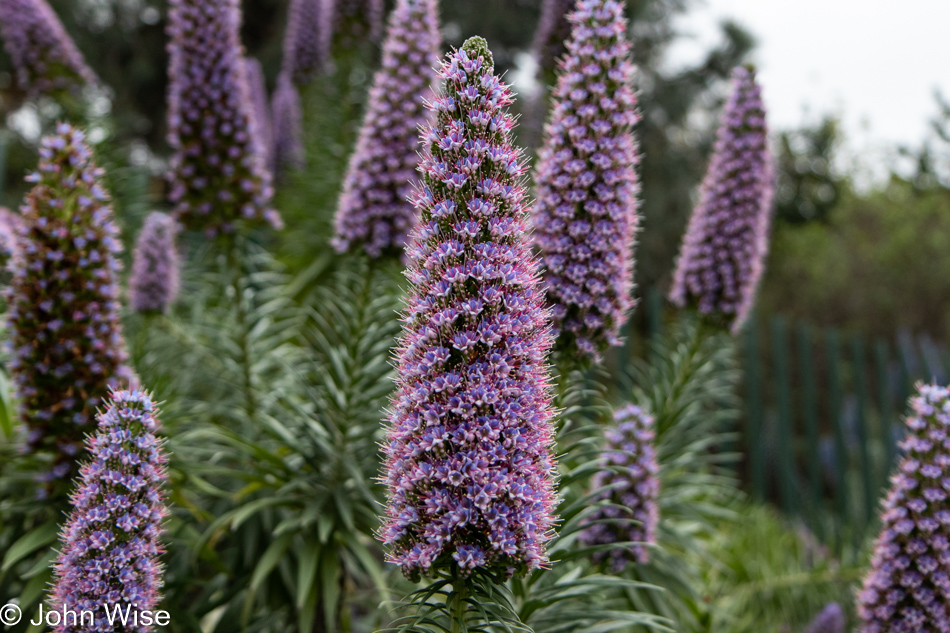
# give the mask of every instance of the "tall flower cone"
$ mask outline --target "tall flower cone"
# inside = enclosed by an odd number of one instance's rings
[[[844,612],[840,604],[832,602],[826,605],[810,624],[806,633],[845,633],[846,625],[846,621]]]
[[[177,230],[176,222],[169,216],[160,212],[153,212],[146,219],[134,249],[131,275],[129,281],[131,305],[134,310],[141,313],[164,313],[177,297],[179,286],[179,259],[175,241]]]
[[[388,251],[401,253],[416,213],[407,198],[412,188],[419,159],[417,151],[418,128],[431,120],[423,100],[431,94],[440,55],[441,41],[436,0],[399,0],[391,16],[387,38],[383,48],[382,68],[376,74],[370,94],[368,110],[347,172],[336,218],[335,248],[341,252],[361,247],[372,257],[378,257]]]
[[[5,48],[13,63],[18,86],[31,97],[43,95],[55,97],[58,91],[78,92],[85,85],[98,83],[96,76],[87,65],[78,49],[65,30],[61,22],[46,0],[0,0],[0,33],[4,40]]]
[[[322,0],[291,0],[288,13],[283,52],[283,71],[288,73],[296,85],[307,84],[321,69],[329,54],[329,37],[328,26],[322,22]]]
[[[170,0],[167,30],[169,37],[168,141],[173,151],[169,174],[175,216],[186,228],[203,230],[210,235],[233,231],[239,222],[266,222],[276,228],[281,226],[279,215],[270,205],[273,192],[264,150],[254,129],[254,109],[239,36],[241,15],[237,0],[220,0],[210,3],[199,0]]]
[[[421,182],[413,198],[420,215],[408,249],[410,290],[398,355],[397,388],[389,417],[383,480],[388,488],[387,519],[380,538],[389,546],[389,558],[410,578],[457,572],[463,576],[478,571],[506,576],[519,575],[546,564],[545,546],[551,535],[555,505],[551,390],[546,362],[552,339],[528,234],[522,152],[512,144],[513,116],[506,110],[514,97],[494,73],[492,57],[483,38],[471,38],[441,65],[442,89],[429,104],[437,120],[422,131]]]
[[[573,29],[553,97],[554,110],[546,127],[536,175],[537,199],[533,213],[535,241],[541,252],[557,336],[556,350],[565,355],[598,362],[606,348],[620,344],[620,333],[632,304],[634,238],[638,223],[636,166],[639,160],[632,128],[637,121],[636,100],[631,83],[633,70],[622,3],[616,0],[579,0],[576,11],[570,15]]]
[[[950,632],[950,499],[945,484],[950,478],[950,389],[934,385],[918,385],[916,395],[910,399],[911,415],[906,419],[907,434],[901,445],[903,456],[891,481],[891,488],[884,503],[881,519],[882,529],[874,547],[870,571],[857,598],[861,633]]]
[[[42,140],[38,170],[27,178],[36,184],[25,200],[20,246],[23,252],[14,262],[13,278],[8,293],[8,320],[13,356],[9,366],[20,397],[20,417],[27,430],[26,450],[53,457],[49,472],[42,477],[53,488],[57,482],[73,476],[85,434],[93,430],[94,413],[112,386],[126,384],[132,379],[119,318],[119,281],[121,242],[107,194],[102,185],[103,171],[96,167],[82,131],[61,123],[54,134]]]
[[[772,160],[768,146],[766,115],[760,89],[751,68],[739,67],[733,73],[733,91],[724,109],[713,156],[701,189],[700,200],[690,220],[677,263],[670,299],[675,305],[695,307],[706,317],[737,332],[742,327],[752,308],[768,251],[774,189]]]
[[[156,436],[159,426],[156,410],[148,394],[137,391],[118,391],[111,394],[98,418],[98,432],[88,440],[90,458],[81,469],[78,486],[71,499],[73,509],[61,535],[62,547],[54,567],[56,579],[51,597],[51,610],[66,614],[53,629],[57,633],[90,633],[106,631],[132,631],[147,633],[151,626],[133,626],[133,613],[154,612],[159,602],[162,583],[162,568],[160,563],[162,522],[167,513],[163,490],[166,478],[166,459],[161,441]],[[129,619],[125,627],[116,616],[116,609]]]
[[[566,51],[566,42],[570,40],[572,30],[569,16],[575,6],[576,0],[544,0],[532,47],[532,51],[540,70],[545,74],[554,71],[558,62]]]
[[[250,89],[254,117],[253,124],[258,140],[257,144],[263,153],[267,168],[272,174],[274,170],[274,148],[272,119],[266,83],[266,79],[260,62],[254,58],[246,57],[245,62],[245,71],[247,75]]]
[[[281,176],[289,169],[302,169],[306,164],[305,147],[303,143],[303,115],[298,90],[287,73],[282,73],[278,78],[277,86],[273,96],[271,108],[273,119],[273,152],[276,175]]]

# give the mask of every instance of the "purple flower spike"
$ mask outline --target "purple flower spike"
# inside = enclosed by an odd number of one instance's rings
[[[55,134],[42,139],[38,170],[26,178],[36,184],[27,196],[22,212],[24,227],[20,235],[21,258],[14,263],[12,280],[8,293],[8,324],[12,356],[9,366],[20,398],[20,417],[27,430],[26,451],[53,455],[51,471],[41,476],[41,480],[50,483],[71,477],[86,434],[91,428],[95,411],[112,386],[133,380],[121,331],[119,293],[121,240],[113,216],[109,196],[102,184],[103,170],[96,167],[82,131],[65,124],[59,124]]]
[[[379,257],[385,251],[402,252],[416,213],[407,198],[411,190],[418,161],[417,145],[418,129],[432,120],[424,104],[425,97],[431,93],[440,56],[441,41],[436,0],[400,0],[392,14],[387,38],[383,50],[382,68],[375,76],[366,117],[350,162],[336,218],[335,248],[341,253],[361,246],[370,257]]]
[[[309,82],[321,69],[328,55],[329,45],[329,34],[322,21],[322,0],[291,0],[288,13],[283,55],[283,71],[289,73],[295,84],[301,85]]]
[[[77,618],[66,615],[63,623],[53,628],[56,633],[83,633],[125,631],[145,633],[153,629],[149,626],[132,626],[132,614],[128,626],[122,626],[114,613],[153,611],[158,604],[162,585],[162,567],[158,559],[163,550],[160,540],[163,520],[167,513],[163,490],[166,479],[166,458],[161,440],[156,437],[159,427],[157,411],[147,393],[136,391],[115,391],[107,401],[105,410],[98,415],[98,432],[87,441],[90,457],[80,470],[80,484],[71,497],[73,510],[61,534],[62,548],[55,565],[55,583],[51,596],[51,608],[58,612],[76,612]],[[117,622],[110,625],[110,615]]]
[[[730,321],[733,333],[741,329],[752,307],[768,250],[774,188],[772,162],[768,147],[766,116],[760,90],[752,68],[739,67],[733,71],[733,91],[725,107],[713,155],[701,190],[700,201],[690,220],[677,263],[670,300],[679,307],[694,306],[702,314],[724,324]]]
[[[814,619],[807,630],[807,633],[845,633],[846,621],[844,612],[840,604],[836,603],[829,603],[824,608]]]
[[[903,456],[891,480],[891,487],[883,506],[882,529],[874,548],[870,571],[857,598],[858,615],[861,622],[860,633],[897,633],[950,632],[950,502],[946,485],[950,478],[950,391],[946,387],[918,384],[917,395],[909,400],[912,413],[907,419],[907,434],[901,445]]]
[[[604,469],[595,475],[592,482],[595,489],[607,488],[596,499],[610,504],[595,511],[590,517],[591,521],[615,519],[632,521],[590,524],[581,535],[581,541],[590,546],[631,542],[655,544],[658,519],[659,469],[654,447],[654,419],[638,406],[628,404],[614,413],[614,426],[606,433],[607,447],[603,455]],[[594,556],[596,562],[609,561],[612,571],[620,573],[628,562],[645,563],[649,561],[649,549],[643,545],[627,546],[614,550],[597,552]]]
[[[168,50],[170,55],[168,105],[169,143],[173,150],[169,175],[174,213],[186,228],[204,230],[209,236],[232,231],[239,222],[266,221],[276,228],[281,228],[280,217],[270,205],[273,193],[270,174],[266,166],[266,153],[254,128],[254,106],[239,39],[240,12],[237,0],[219,0],[211,3],[198,0],[170,0],[167,31],[170,39]]]
[[[631,84],[633,71],[622,3],[615,0],[579,0],[576,11],[571,14],[572,34],[553,95],[553,113],[546,127],[536,175],[537,197],[533,215],[535,241],[542,254],[549,301],[553,306],[553,317],[558,336],[557,349],[566,356],[597,362],[607,347],[621,344],[620,332],[632,305],[633,249],[638,220],[637,181],[635,167],[639,160],[632,128],[637,121],[636,100]]]
[[[77,93],[87,84],[97,84],[98,80],[65,30],[61,22],[46,0],[0,0],[0,32],[16,73],[17,83],[31,98],[43,95],[53,96],[62,91]]]
[[[248,79],[253,107],[253,124],[259,145],[263,150],[267,168],[272,174],[274,169],[274,152],[273,133],[270,108],[264,72],[259,61],[248,56],[245,60],[245,69]]]
[[[533,44],[532,51],[539,66],[543,70],[553,70],[566,50],[565,44],[571,37],[572,31],[569,16],[575,5],[575,0],[544,0],[540,17]]]
[[[19,260],[22,254],[22,249],[20,245],[20,241],[24,228],[23,220],[19,215],[4,207],[0,207],[0,260],[3,266],[9,267],[17,265],[15,262]]]
[[[136,311],[144,313],[165,312],[177,297],[179,284],[179,260],[175,242],[177,231],[176,222],[168,215],[158,212],[153,212],[147,217],[137,241],[133,256],[132,272],[129,282],[132,308]]]
[[[397,389],[389,416],[383,481],[388,485],[388,517],[379,537],[389,546],[389,558],[412,580],[456,569],[465,576],[476,570],[516,576],[547,564],[545,546],[551,535],[555,505],[551,384],[545,360],[553,342],[528,235],[522,152],[512,144],[513,117],[507,110],[514,96],[494,73],[491,54],[483,38],[471,38],[442,64],[440,74],[445,86],[428,104],[436,121],[422,130],[421,182],[412,199],[420,215],[407,250],[410,263],[407,273],[411,285],[397,359]]]
[[[298,90],[291,80],[288,74],[282,73],[278,78],[277,86],[272,101],[273,131],[275,170],[278,175],[282,175],[288,168],[295,169],[303,169],[306,164],[305,149],[303,143],[303,129],[302,112]]]
[[[366,41],[378,42],[382,35],[385,9],[383,0],[320,0],[322,4],[321,17],[322,24],[329,25],[333,32],[327,35],[327,43],[335,49],[351,49]]]

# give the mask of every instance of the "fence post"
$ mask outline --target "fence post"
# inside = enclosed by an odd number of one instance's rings
[[[805,459],[808,474],[810,499],[809,507],[813,515],[813,527],[819,539],[823,538],[823,531],[820,519],[820,511],[822,504],[822,490],[821,465],[819,451],[819,436],[814,353],[811,328],[807,325],[802,325],[798,332],[798,350],[802,399],[802,408],[806,437]]]
[[[9,144],[6,134],[0,133],[0,201],[1,203],[5,192],[7,159]]]
[[[792,430],[793,423],[786,328],[785,317],[775,316],[772,322],[773,351],[777,401],[778,447],[778,458],[779,484],[783,507],[789,515],[795,516],[798,511],[795,468],[796,456],[794,438]]]
[[[766,499],[767,486],[763,440],[763,407],[761,387],[760,361],[758,339],[758,325],[755,316],[748,319],[744,331],[745,372],[747,416],[747,452],[750,481],[755,498],[761,501]]]
[[[829,405],[835,448],[835,473],[836,481],[835,496],[837,511],[840,518],[839,529],[839,545],[841,544],[840,535],[841,524],[848,518],[847,484],[848,458],[842,425],[841,412],[841,386],[839,337],[837,331],[831,329],[826,332],[826,348],[829,374],[828,379]]]
[[[891,469],[895,463],[896,453],[896,445],[893,430],[893,422],[894,412],[888,359],[889,351],[887,342],[882,339],[878,339],[875,344],[875,360],[877,376],[879,400],[878,405],[880,416],[880,425],[885,454],[884,475],[882,485],[886,485]]]
[[[863,482],[863,519],[862,532],[871,523],[875,509],[876,490],[873,481],[868,442],[868,422],[867,417],[868,397],[866,361],[863,340],[859,335],[854,335],[852,339],[853,373],[854,389],[857,400],[856,431],[860,461],[861,474]]]

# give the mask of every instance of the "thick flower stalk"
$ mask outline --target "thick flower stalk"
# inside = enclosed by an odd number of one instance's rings
[[[282,73],[278,78],[276,89],[272,97],[271,109],[273,118],[273,131],[275,174],[282,175],[289,169],[302,169],[306,164],[305,148],[303,142],[303,116],[299,93],[288,74]]]
[[[73,509],[61,534],[62,547],[55,565],[55,583],[51,596],[51,609],[60,612],[91,613],[93,622],[65,615],[64,623],[53,628],[58,633],[83,633],[125,631],[144,633],[152,629],[148,625],[132,626],[132,614],[154,610],[159,601],[162,584],[162,567],[158,559],[163,550],[160,540],[163,520],[167,513],[163,490],[166,478],[166,459],[162,442],[156,435],[159,429],[157,412],[148,394],[138,391],[115,391],[98,417],[98,432],[88,440],[89,459],[81,469],[78,487],[71,497]],[[128,612],[129,626],[121,626],[115,616],[117,608],[120,614]],[[110,616],[117,621],[110,625]]]
[[[271,114],[265,75],[259,61],[250,57],[245,57],[245,71],[247,75],[250,89],[254,116],[253,123],[259,146],[264,153],[265,161],[268,170],[273,174],[274,166],[274,147]]]
[[[295,84],[300,85],[308,83],[321,69],[327,58],[329,49],[329,31],[321,20],[324,0],[291,0],[288,13],[283,52],[283,71],[289,73]]]
[[[618,573],[623,570],[628,562],[645,563],[649,560],[649,545],[655,543],[658,520],[659,469],[654,446],[654,420],[642,408],[628,404],[614,413],[614,425],[606,432],[607,446],[603,454],[603,469],[595,475],[592,482],[595,490],[601,490],[595,500],[606,503],[589,517],[590,525],[581,533],[581,541],[590,546],[626,543],[615,550],[595,552],[595,562],[608,562],[613,571]]]
[[[415,212],[407,197],[411,190],[418,162],[417,143],[418,129],[430,121],[424,100],[431,92],[440,55],[441,41],[436,0],[399,0],[391,16],[387,37],[383,50],[382,68],[376,73],[370,94],[368,110],[347,172],[336,218],[335,248],[341,253],[361,246],[370,257],[378,257],[386,251],[401,252],[414,222]]]
[[[810,624],[807,633],[845,633],[846,621],[844,612],[840,604],[836,603],[828,603]]]
[[[66,91],[77,93],[87,84],[96,84],[98,80],[65,30],[61,22],[46,0],[0,0],[0,34],[4,38],[5,49],[10,56],[15,71],[18,86],[31,97],[54,96],[59,92]]]
[[[322,23],[329,26],[331,30],[327,37],[327,43],[334,49],[351,49],[366,41],[378,42],[382,35],[385,11],[384,0],[321,0],[322,4],[321,19]]]
[[[186,228],[203,230],[211,236],[234,230],[236,223],[266,221],[276,228],[281,226],[279,215],[271,206],[272,195],[271,176],[266,166],[266,154],[254,129],[254,108],[239,39],[240,15],[238,0],[219,0],[211,3],[198,0],[170,0],[167,31],[169,39],[168,141],[173,150],[169,174],[174,214]]]
[[[164,313],[177,297],[179,286],[179,259],[175,241],[177,233],[177,225],[174,219],[162,212],[152,212],[146,219],[135,246],[131,274],[129,282],[131,305],[134,310],[141,313]]]
[[[544,0],[541,13],[532,47],[532,51],[541,71],[553,71],[566,50],[566,42],[571,38],[572,30],[569,16],[575,5],[576,0]]]
[[[553,341],[527,233],[525,168],[520,150],[512,145],[513,116],[506,110],[514,97],[494,73],[491,55],[483,38],[471,38],[442,64],[440,74],[445,85],[429,104],[437,119],[422,131],[421,183],[413,199],[420,216],[408,248],[410,288],[404,330],[397,356],[397,389],[389,416],[383,480],[388,487],[388,517],[380,537],[389,547],[389,557],[409,578],[476,571],[502,575],[519,575],[546,564],[545,546],[551,535],[555,505],[551,388],[545,360]]]
[[[691,306],[717,324],[728,326],[735,332],[741,328],[753,305],[768,249],[774,187],[772,161],[768,146],[766,115],[759,85],[751,68],[739,67],[733,71],[733,90],[724,110],[712,158],[700,192],[700,200],[690,220],[679,255],[669,300],[680,307]]]
[[[566,357],[598,362],[604,350],[620,343],[620,332],[632,305],[633,251],[637,224],[637,150],[632,128],[638,119],[636,100],[631,84],[633,71],[622,3],[616,0],[580,0],[570,20],[574,26],[553,95],[553,111],[545,130],[536,176],[537,196],[533,217],[536,244],[541,251],[549,300],[558,337],[556,349]]]
[[[48,482],[71,478],[86,433],[92,431],[95,412],[112,385],[127,385],[132,378],[120,326],[119,281],[121,242],[108,196],[101,182],[104,172],[95,166],[82,131],[61,123],[54,134],[42,140],[38,170],[27,178],[36,184],[27,196],[22,213],[25,225],[21,238],[22,257],[15,264],[8,299],[8,324],[13,355],[9,365],[20,399],[20,417],[27,430],[26,451],[52,456],[51,470],[40,478]]]
[[[903,456],[891,481],[891,488],[883,505],[882,530],[875,544],[869,573],[858,596],[857,604],[862,633],[891,633],[950,632],[950,502],[945,484],[950,478],[950,391],[937,385],[918,385],[917,394],[910,400],[911,414],[907,420],[907,434],[901,445]]]

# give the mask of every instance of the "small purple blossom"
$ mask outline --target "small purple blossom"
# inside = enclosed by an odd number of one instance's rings
[[[572,32],[571,22],[569,16],[575,5],[575,0],[544,0],[532,48],[533,54],[541,70],[546,71],[554,70],[566,49],[565,43],[571,38]]]
[[[950,475],[950,391],[946,387],[918,384],[916,395],[910,399],[911,414],[907,419],[907,434],[901,445],[903,456],[891,480],[891,488],[884,503],[881,519],[882,528],[874,547],[870,571],[857,598],[858,615],[861,622],[860,633],[913,633],[950,631],[950,505],[948,487]]]
[[[324,0],[291,0],[288,12],[283,51],[283,71],[289,74],[295,84],[300,85],[308,83],[323,67],[329,55],[330,44],[329,40],[330,34],[327,25],[323,22]]]
[[[416,179],[418,129],[432,119],[423,101],[431,93],[440,56],[441,41],[436,0],[399,0],[391,16],[387,38],[383,48],[382,68],[376,74],[370,94],[368,110],[347,172],[336,218],[335,248],[341,253],[361,245],[370,257],[379,257],[385,251],[402,252],[416,213],[407,198]]]
[[[0,0],[0,30],[15,70],[18,86],[31,97],[53,96],[62,91],[78,92],[85,85],[98,83],[96,76],[86,64],[81,54],[65,30],[61,22],[46,0]]]
[[[632,128],[637,121],[636,100],[631,85],[633,71],[622,3],[615,0],[580,0],[570,18],[574,28],[553,95],[553,113],[546,126],[536,174],[537,200],[533,211],[534,239],[542,255],[549,301],[558,338],[556,349],[567,356],[598,362],[607,347],[621,344],[620,332],[632,305],[633,249],[638,220],[637,179],[635,168],[639,160]]]
[[[846,621],[844,612],[840,604],[832,602],[826,605],[820,613],[816,616],[807,629],[807,633],[845,633]]]
[[[274,170],[274,150],[272,121],[265,76],[260,62],[253,58],[245,57],[245,69],[248,79],[253,107],[253,125],[259,146],[263,148],[266,166],[272,174]]]
[[[670,300],[679,307],[694,306],[703,315],[731,326],[733,333],[741,328],[751,310],[768,251],[774,189],[772,159],[769,152],[765,108],[752,68],[740,67],[733,70],[733,91],[725,107],[714,151],[700,194],[700,200],[690,220],[677,263]]]
[[[412,199],[420,215],[407,250],[411,285],[397,359],[397,391],[392,402],[387,433],[383,481],[388,485],[387,519],[379,537],[389,546],[389,557],[410,579],[457,569],[464,575],[478,570],[505,575],[520,575],[547,564],[545,545],[551,537],[555,504],[551,388],[546,358],[553,341],[527,233],[526,192],[521,182],[525,169],[520,150],[512,144],[513,117],[507,110],[514,96],[494,72],[491,54],[483,38],[471,38],[441,65],[442,90],[428,103],[436,122],[422,129],[421,181]]]
[[[203,230],[209,235],[232,231],[238,222],[265,221],[277,229],[281,227],[280,217],[271,206],[272,194],[271,175],[266,166],[266,150],[260,143],[260,135],[255,133],[254,108],[239,35],[241,16],[238,0],[221,0],[211,3],[195,0],[170,0],[167,28],[169,39],[168,141],[173,151],[169,169],[170,199],[174,204],[174,215],[186,228]]]
[[[153,611],[158,604],[162,585],[162,567],[158,559],[163,550],[161,544],[162,522],[167,513],[163,490],[166,478],[166,458],[161,440],[156,437],[159,427],[157,412],[148,394],[137,391],[115,391],[106,402],[105,410],[98,415],[98,432],[88,440],[89,460],[81,467],[79,485],[71,498],[73,509],[61,534],[62,547],[55,565],[55,584],[49,602],[54,611],[92,612],[94,621],[90,626],[88,619],[76,622],[68,617],[53,629],[57,633],[83,633],[125,631],[147,633],[152,628],[142,625],[135,627],[110,624],[109,615],[118,607],[123,613],[131,605],[132,612]]]
[[[306,164],[305,149],[303,143],[303,117],[298,90],[287,73],[282,73],[278,78],[276,89],[272,98],[273,133],[275,172],[279,177],[288,169],[302,169]]]
[[[631,404],[618,409],[614,415],[614,425],[606,432],[607,446],[603,456],[603,469],[595,475],[592,482],[595,490],[602,490],[596,500],[610,504],[599,508],[589,517],[590,525],[581,533],[581,541],[589,546],[634,542],[645,545],[625,545],[618,549],[596,552],[593,557],[597,563],[608,561],[612,570],[618,573],[623,570],[628,562],[645,563],[649,561],[649,550],[646,545],[655,543],[658,520],[659,469],[654,446],[654,420],[641,408]],[[617,520],[617,522],[597,523],[604,520]]]
[[[155,312],[164,313],[177,297],[179,284],[179,260],[175,242],[177,226],[173,218],[161,212],[152,212],[146,219],[134,249],[131,275],[129,280],[131,304],[135,311],[145,313]]]
[[[22,249],[20,245],[20,235],[22,235],[24,228],[22,218],[16,213],[5,207],[0,207],[0,262],[8,268],[14,265],[14,261],[19,259],[22,253]]]
[[[41,478],[46,481],[66,479],[73,474],[75,460],[79,457],[84,436],[91,428],[95,411],[112,386],[133,380],[121,331],[118,281],[122,244],[107,195],[102,186],[103,170],[96,167],[82,131],[61,123],[54,134],[42,139],[38,170],[27,179],[35,184],[21,210],[24,224],[20,237],[22,256],[14,263],[12,281],[8,293],[8,323],[12,356],[9,367],[19,394],[21,419],[27,429],[26,451],[53,455],[50,471]]]

